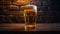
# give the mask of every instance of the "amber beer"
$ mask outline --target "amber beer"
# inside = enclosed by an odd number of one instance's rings
[[[36,27],[36,23],[37,11],[37,7],[34,5],[27,5],[24,10],[24,14],[25,26],[25,31],[30,31],[30,30],[35,28]]]

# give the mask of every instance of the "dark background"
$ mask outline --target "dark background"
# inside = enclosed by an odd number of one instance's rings
[[[60,5],[60,0],[51,0],[50,8],[52,9],[49,9],[53,11],[53,14],[52,14],[54,17],[52,22],[55,23],[60,23],[60,7],[59,9]]]
[[[43,17],[41,18],[43,19],[37,18],[41,20],[36,22],[41,23],[60,23],[60,7],[59,9],[60,5],[60,0],[49,0],[49,4],[50,10],[49,8],[48,12],[44,13],[45,15],[45,17]],[[6,20],[4,20],[3,21],[3,17],[0,16],[0,23],[7,23],[11,22],[7,20],[9,19],[4,18]],[[7,16],[8,14],[4,12],[2,11],[4,11],[3,7],[0,7],[0,11],[0,15],[4,15]],[[15,16],[14,18],[13,16],[12,20],[13,22],[20,23],[20,21],[22,21],[23,24],[24,22],[25,21],[19,20],[18,22]],[[3,4],[1,5],[0,3],[0,6],[4,5]],[[3,0],[1,0],[1,1],[2,1]],[[41,13],[40,12],[40,14],[41,14]],[[48,16],[46,16],[46,15],[47,15]],[[46,18],[47,18],[47,19],[46,20]]]

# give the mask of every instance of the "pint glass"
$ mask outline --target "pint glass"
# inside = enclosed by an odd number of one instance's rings
[[[25,27],[25,31],[29,31],[34,28],[36,27],[36,23],[37,11],[37,6],[33,5],[26,5],[24,11],[24,15]]]

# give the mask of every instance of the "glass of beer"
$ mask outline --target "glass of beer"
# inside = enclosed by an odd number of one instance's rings
[[[25,27],[25,31],[29,31],[35,28],[36,27],[36,23],[37,13],[37,6],[33,5],[26,5],[24,9],[24,15]]]

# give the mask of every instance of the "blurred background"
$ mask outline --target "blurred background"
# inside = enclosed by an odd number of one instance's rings
[[[29,4],[34,5],[36,5],[38,10],[37,11],[37,21],[35,22],[40,23],[60,23],[60,15],[59,17],[60,13],[59,10],[60,12],[59,7],[59,1],[55,0],[0,0],[0,24],[3,23],[24,23],[24,20],[23,11],[21,11],[21,6],[24,6]]]

